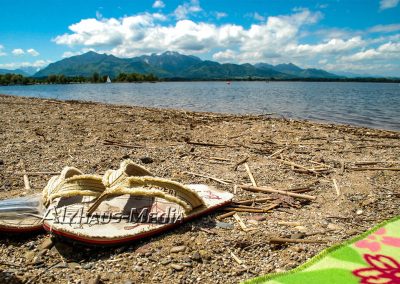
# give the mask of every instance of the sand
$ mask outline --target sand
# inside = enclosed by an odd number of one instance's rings
[[[235,225],[232,230],[216,226],[216,217],[224,212],[218,212],[183,225],[172,231],[138,242],[111,248],[92,248],[55,240],[46,247],[49,237],[45,232],[32,235],[8,235],[0,237],[0,282],[79,283],[94,283],[100,279],[101,283],[235,283],[263,274],[291,269],[302,263],[322,250],[362,232],[382,221],[400,214],[400,172],[391,170],[354,170],[354,168],[400,168],[400,133],[341,125],[324,124],[264,116],[244,116],[171,110],[70,101],[60,101],[0,95],[0,199],[28,195],[41,191],[51,175],[28,175],[32,190],[25,190],[23,177],[16,172],[59,172],[66,165],[77,167],[86,173],[103,173],[110,168],[117,168],[122,160],[128,158],[143,165],[159,176],[173,179],[185,183],[206,183],[235,194],[235,201],[272,196],[270,194],[249,192],[233,185],[252,184],[243,164],[234,170],[235,164],[245,158],[257,184],[283,190],[299,187],[309,186],[308,194],[317,197],[314,201],[285,198],[254,206],[263,207],[278,200],[282,204],[268,213],[238,213],[250,231],[244,231],[231,216],[221,221]],[[302,238],[308,240],[320,240],[327,243],[277,245],[269,243],[270,237]],[[191,172],[224,180],[226,184],[206,178],[191,175],[184,172]],[[279,158],[303,166],[312,171],[286,165]],[[184,246],[184,251],[172,253],[170,248]],[[233,258],[231,252],[241,260],[241,265]],[[328,170],[315,173],[318,167]],[[334,186],[335,178],[340,195]],[[297,222],[288,225],[281,222]]]

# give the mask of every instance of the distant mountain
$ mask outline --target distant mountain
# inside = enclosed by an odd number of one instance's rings
[[[291,63],[285,64],[279,64],[274,66],[269,64],[263,63],[262,63],[255,64],[256,67],[263,70],[273,70],[289,75],[293,76],[295,78],[340,78],[341,76],[319,69],[310,68],[308,69],[303,69]]]
[[[112,55],[101,54],[91,51],[84,54],[67,58],[51,64],[34,75],[36,77],[45,77],[49,75],[82,76],[88,77],[96,72],[102,75],[107,75],[112,78],[118,76],[119,73],[151,73],[161,78],[203,79],[244,79],[253,78],[258,79],[263,78],[267,79],[274,78],[278,79],[301,78],[337,78],[338,76],[319,69],[303,69],[293,64],[282,64],[274,66],[266,63],[261,63],[253,65],[249,64],[233,64],[229,63],[221,64],[217,62],[206,60],[204,61],[197,57],[169,51],[159,54],[144,55],[132,58],[119,58]]]
[[[30,76],[33,74],[29,74],[23,70],[19,69],[10,70],[8,69],[0,69],[0,75],[9,74],[16,74],[26,76]]]

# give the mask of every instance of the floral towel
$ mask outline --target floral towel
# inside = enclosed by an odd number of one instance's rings
[[[341,283],[384,284],[400,284],[400,216],[381,224],[359,236],[342,244],[327,249],[313,258],[305,264],[293,270],[287,272],[262,276],[248,281],[245,283],[272,283],[276,284],[283,283],[301,283],[308,284]]]

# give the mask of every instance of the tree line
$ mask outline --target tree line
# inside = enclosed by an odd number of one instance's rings
[[[39,78],[33,77],[26,77],[22,75],[18,74],[6,74],[0,75],[0,85],[23,85],[46,84],[60,84],[83,83],[103,83],[107,82],[108,75],[101,75],[96,72],[91,77],[79,76],[51,75],[44,77]],[[114,82],[155,82],[160,80],[152,74],[126,73],[120,73],[117,77],[110,79]]]

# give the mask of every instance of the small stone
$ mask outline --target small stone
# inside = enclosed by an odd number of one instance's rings
[[[304,233],[307,232],[307,228],[304,226],[297,226],[293,228],[300,232]]]
[[[209,252],[205,250],[200,250],[199,253],[202,259],[210,260],[211,259],[211,255],[210,252]]]
[[[132,284],[134,283],[130,280],[127,280],[123,283],[126,284]]]
[[[297,233],[293,234],[289,237],[292,239],[301,239],[305,237],[305,234],[301,233]]]
[[[184,262],[183,261],[182,266],[188,267],[192,267],[192,263],[190,262]]]
[[[252,219],[248,220],[248,223],[252,225],[258,225],[259,222],[257,220],[253,220]]]
[[[0,165],[4,165],[4,160],[0,159]]]
[[[196,253],[195,251],[191,257],[194,261],[196,261],[200,262],[202,259],[200,254],[197,250]]]
[[[166,265],[170,263],[171,263],[171,259],[165,259],[161,261],[161,263],[162,265]]]
[[[26,260],[31,261],[32,261],[35,256],[35,252],[31,251],[29,251],[25,253],[25,256]]]
[[[265,215],[257,214],[255,215],[254,215],[248,218],[248,220],[251,220],[260,221],[258,222],[266,220],[267,218]]]
[[[69,262],[68,265],[69,268],[74,269],[80,267],[80,264],[75,262]]]
[[[360,209],[359,208],[356,212],[357,215],[361,215],[363,212],[364,211]]]
[[[135,271],[140,272],[144,269],[140,266],[135,266],[134,269]]]
[[[347,231],[346,230],[346,234],[350,236],[355,235],[359,233],[359,231],[355,229],[351,229]]]
[[[223,222],[221,222],[217,221],[216,223],[216,227],[226,229],[233,229],[234,227],[234,225],[229,223]]]
[[[170,253],[177,253],[182,252],[186,250],[186,246],[174,246],[176,247],[172,247],[170,251]]]
[[[96,284],[100,283],[100,279],[101,279],[100,275],[96,275],[95,277],[89,280],[88,284]]]
[[[170,265],[174,270],[179,271],[183,270],[183,266],[176,264],[172,264]]]
[[[35,256],[32,261],[32,264],[37,265],[43,264],[44,263],[41,257],[39,256]]]
[[[328,224],[327,228],[330,230],[340,230],[343,229],[339,226],[335,224],[331,223],[329,224]]]
[[[92,268],[93,266],[93,264],[89,263],[87,263],[83,265],[82,268],[88,270]]]
[[[140,158],[141,162],[145,164],[149,164],[154,162],[154,160],[150,157],[146,157],[148,156]]]

